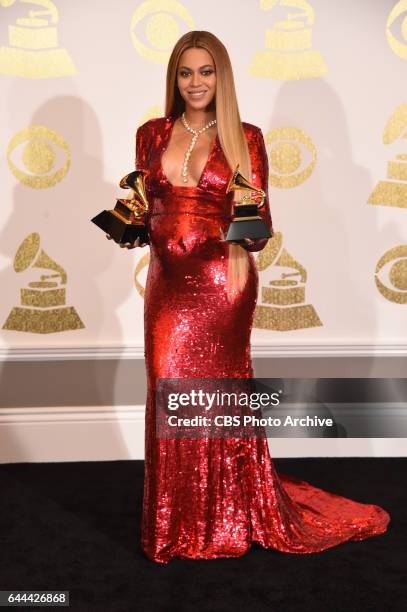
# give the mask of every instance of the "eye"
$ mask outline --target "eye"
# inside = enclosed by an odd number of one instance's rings
[[[388,43],[395,54],[404,59],[407,59],[407,5],[405,0],[400,0],[392,9],[388,17],[386,27],[386,35]]]
[[[208,76],[214,72],[215,71],[208,69],[210,70],[206,70],[201,73],[205,76]]]
[[[388,250],[379,260],[376,266],[375,275],[375,279],[376,285],[381,294],[388,300],[400,304],[407,304],[407,245],[399,245]]]
[[[181,71],[180,74],[181,77],[185,78],[190,75],[190,73],[185,71]]]
[[[132,16],[130,28],[132,43],[140,55],[145,59],[154,63],[163,64],[167,62],[174,44],[183,32],[195,29],[194,21],[188,9],[178,0],[147,0],[138,4]]]
[[[71,154],[67,143],[61,135],[46,126],[31,126],[18,132],[11,140],[7,149],[8,164],[11,171],[16,178],[24,184],[32,188],[39,189],[52,187],[62,180],[68,172],[71,161]]]
[[[265,135],[265,144],[271,145],[270,156],[270,184],[279,188],[293,188],[303,183],[312,173],[316,164],[316,148],[310,137],[298,128],[288,126],[275,129]]]

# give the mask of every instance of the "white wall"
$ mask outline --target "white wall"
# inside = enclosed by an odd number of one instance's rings
[[[89,220],[99,211],[113,206],[119,178],[134,166],[134,137],[138,124],[163,113],[166,65],[172,46],[179,36],[191,29],[210,30],[223,41],[231,55],[242,119],[262,127],[270,162],[270,204],[279,247],[260,275],[261,289],[289,274],[299,301],[282,305],[265,301],[260,290],[256,323],[252,336],[253,354],[265,358],[320,359],[320,375],[330,376],[326,357],[371,358],[365,376],[375,376],[375,358],[405,358],[407,354],[407,159],[407,101],[404,87],[407,63],[406,1],[382,0],[292,2],[240,0],[217,2],[162,0],[107,2],[50,2],[48,15],[28,14],[39,7],[11,0],[0,5],[0,118],[0,174],[2,214],[0,218],[0,358],[6,363],[20,360],[23,369],[33,360],[64,359],[143,358],[143,298],[135,283],[135,267],[145,258],[137,280],[143,286],[148,262],[148,250],[118,250]],[[21,303],[20,291],[56,271],[34,267],[42,250],[67,273],[67,284],[55,277],[56,289],[65,290],[58,305],[48,298],[48,312]],[[14,308],[14,329],[3,329]],[[47,288],[30,286],[41,300]],[[379,291],[376,276],[387,288]],[[40,315],[43,327],[33,330]],[[377,444],[365,449],[376,454]]]

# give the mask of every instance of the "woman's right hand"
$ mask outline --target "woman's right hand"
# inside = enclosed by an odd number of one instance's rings
[[[125,243],[119,243],[120,248],[124,248],[131,249],[138,247],[138,246],[143,247],[147,245],[147,243],[141,243],[140,245],[140,238],[138,238],[132,243],[129,242]],[[108,234],[106,234],[106,238],[110,240],[113,238]]]

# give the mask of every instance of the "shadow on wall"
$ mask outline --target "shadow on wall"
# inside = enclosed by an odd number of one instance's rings
[[[307,180],[297,184],[293,178],[290,188],[270,187],[270,203],[275,229],[283,233],[285,249],[307,269],[306,303],[312,303],[323,323],[323,327],[281,332],[261,332],[269,338],[269,343],[286,341],[295,342],[296,337],[311,343],[326,342],[330,344],[373,344],[383,341],[383,331],[375,306],[384,300],[376,288],[374,278],[375,267],[379,258],[388,248],[403,242],[400,230],[396,223],[379,223],[379,208],[366,204],[379,177],[372,178],[370,170],[355,161],[348,122],[343,104],[337,92],[322,78],[283,83],[277,95],[265,134],[284,126],[296,127],[310,137],[317,150],[316,166]],[[359,358],[256,359],[254,374],[258,377],[312,377],[353,376],[376,377],[385,369],[390,374],[392,368],[385,368],[384,357],[376,364],[375,357]],[[377,124],[373,141],[381,155],[381,134],[383,126]],[[311,153],[302,147],[303,155],[301,170],[309,163]],[[278,172],[270,156],[270,173],[277,176]],[[370,441],[366,438],[363,443],[365,453],[369,450]],[[389,317],[398,305],[389,303]],[[260,279],[260,289],[268,281]]]
[[[13,270],[13,262],[19,246],[30,235],[37,232],[40,237],[40,249],[67,272],[66,295],[66,306],[74,306],[84,327],[80,329],[47,333],[1,330],[3,344],[36,348],[49,346],[90,345],[113,341],[119,346],[124,334],[117,314],[118,310],[134,290],[134,256],[107,239],[89,220],[103,208],[111,208],[119,188],[104,181],[104,154],[101,130],[96,114],[88,104],[78,97],[62,95],[50,99],[39,107],[21,128],[41,125],[53,130],[67,142],[72,159],[70,167],[64,177],[52,187],[37,189],[17,181],[14,191],[12,212],[0,231],[1,254],[11,262],[0,273],[0,286],[5,287],[1,327],[14,306],[20,306],[20,289],[29,287],[30,282],[41,281],[41,274],[51,274],[56,271],[30,267],[18,274]],[[109,361],[106,365],[93,361],[83,361],[66,368],[67,376],[64,382],[63,364],[31,364],[35,392],[29,405],[48,405],[51,397],[65,405],[89,404],[114,406],[117,402],[116,374],[119,361]],[[31,365],[4,362],[1,367],[0,382],[0,395],[3,406],[28,406],[29,396],[26,383],[29,377],[22,378],[21,373]],[[23,109],[26,84],[16,80],[9,100],[16,100]],[[61,392],[61,387],[55,384],[57,380],[66,387],[66,402]],[[56,157],[55,162],[63,161],[64,151]],[[30,163],[29,149],[25,149],[26,160]],[[24,142],[22,148],[17,160],[24,154]],[[10,116],[18,113],[10,108]],[[27,170],[20,161],[20,170]]]

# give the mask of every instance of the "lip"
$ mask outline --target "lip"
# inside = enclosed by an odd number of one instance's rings
[[[196,91],[188,91],[188,95],[190,95],[194,96],[198,94],[199,95],[203,95],[208,91],[206,90],[200,90]]]

